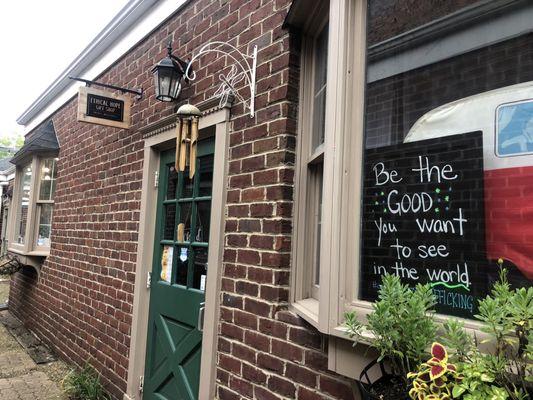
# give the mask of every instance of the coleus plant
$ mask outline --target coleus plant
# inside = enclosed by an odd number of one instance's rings
[[[425,363],[421,363],[417,372],[411,372],[407,374],[407,378],[412,379],[412,387],[409,393],[410,398],[414,400],[448,400],[452,399],[452,391],[455,384],[462,379],[458,373],[455,365],[448,362],[448,355],[444,346],[439,343],[434,342],[431,347],[431,352],[432,358]]]

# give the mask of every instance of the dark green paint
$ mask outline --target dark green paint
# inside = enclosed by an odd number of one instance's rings
[[[188,175],[188,170],[177,173],[177,182],[175,193],[170,193],[174,199],[166,199],[172,179],[176,177],[169,169],[174,163],[175,152],[172,150],[162,153],[160,166],[156,221],[156,228],[150,297],[147,349],[143,396],[144,400],[197,400],[199,384],[202,333],[197,329],[199,308],[205,297],[203,291],[199,290],[198,280],[194,281],[195,260],[203,253],[206,261],[208,248],[207,237],[203,237],[204,241],[196,241],[199,222],[196,214],[199,202],[211,202],[211,196],[199,196],[201,180],[205,188],[211,184],[212,160],[214,149],[214,139],[199,141],[198,148],[196,173],[192,183],[192,196],[184,197],[184,188]],[[164,246],[172,246],[174,250],[171,283],[161,281],[161,259]],[[182,205],[190,205],[190,237],[182,242],[177,242],[177,227],[181,219],[181,209]],[[180,248],[187,248],[186,273],[186,285],[177,284],[177,273]],[[165,209],[174,205],[176,209],[173,223],[171,215],[165,215]],[[164,238],[165,226],[173,229],[172,237]],[[207,273],[202,268],[203,263],[199,263],[200,273]],[[209,224],[208,220],[203,222],[204,230]],[[170,218],[167,224],[164,218]]]

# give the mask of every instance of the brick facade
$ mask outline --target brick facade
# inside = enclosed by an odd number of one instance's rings
[[[126,130],[76,123],[77,100],[73,98],[52,116],[60,146],[50,254],[44,263],[39,277],[29,269],[13,277],[9,308],[66,360],[82,365],[88,360],[101,372],[105,386],[116,399],[121,398],[126,389],[141,194],[143,142],[139,129],[173,113],[172,105],[155,101],[151,72],[153,65],[165,56],[167,39],[173,36],[175,53],[188,57],[203,44],[212,40],[228,41],[246,51],[255,44],[259,47],[257,75],[256,117],[251,119],[239,103],[232,108],[222,282],[217,365],[217,397],[223,400],[244,399],[275,400],[289,398],[302,400],[353,399],[349,382],[327,370],[326,339],[288,310],[292,210],[298,88],[299,39],[281,28],[291,0],[199,0],[190,2],[99,77],[99,81],[127,87],[143,87],[146,95],[132,106],[132,128]],[[196,67],[197,80],[181,94],[194,104],[211,97],[216,89],[216,73],[226,68],[225,59],[208,55]]]

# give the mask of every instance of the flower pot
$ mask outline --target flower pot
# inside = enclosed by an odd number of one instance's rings
[[[405,385],[405,381],[402,377],[392,374],[383,361],[374,360],[365,367],[362,371],[357,382],[362,400],[409,400],[408,389]],[[372,380],[370,376],[374,377]]]

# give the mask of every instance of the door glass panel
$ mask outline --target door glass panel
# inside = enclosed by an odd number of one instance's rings
[[[196,234],[195,241],[200,242],[208,242],[209,238],[210,215],[211,203],[210,201],[201,201],[197,203],[196,211],[197,209],[196,218]]]
[[[168,168],[168,178],[167,183],[166,200],[173,199],[177,198],[176,197],[176,192],[178,181],[178,174],[176,170],[174,165],[170,165],[166,168]]]
[[[174,240],[174,229],[176,217],[176,205],[174,204],[164,205],[164,225],[163,240]]]
[[[213,155],[209,155],[199,159],[199,173],[200,177],[199,188],[199,197],[211,196],[212,192],[213,169],[213,165],[214,159]]]
[[[194,247],[194,262],[193,269],[194,267],[193,276],[193,288],[205,291],[207,273],[208,247]]]
[[[181,195],[181,198],[189,198],[193,197],[193,179],[195,178],[191,179],[189,177],[189,170],[190,169],[186,168],[183,174],[183,187]]]
[[[163,246],[161,258],[161,268],[160,279],[165,282],[170,283],[171,281],[173,264],[174,254],[174,248],[171,246]]]
[[[177,247],[177,264],[175,276],[175,284],[186,286],[187,284],[188,267],[189,261],[189,247]]]
[[[191,242],[191,218],[192,210],[191,212],[192,204],[193,203],[188,202],[180,204],[180,216],[179,223],[183,225],[183,232],[184,230],[183,241],[186,242]]]

